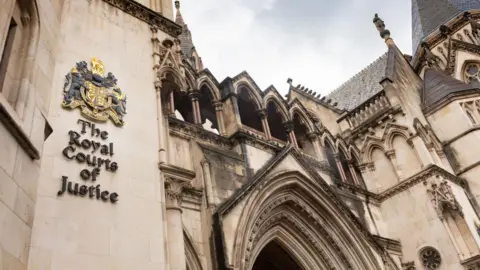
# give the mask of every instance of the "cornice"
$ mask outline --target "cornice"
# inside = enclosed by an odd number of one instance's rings
[[[465,183],[462,179],[435,165],[428,165],[425,169],[418,173],[379,194],[376,195],[376,198],[381,202],[382,202],[404,191],[409,189],[414,186],[425,181],[429,178],[433,176],[439,176],[456,184],[463,187]]]
[[[168,164],[159,163],[158,166],[161,171],[168,177],[184,181],[190,181],[195,178],[196,174],[196,173],[190,170],[179,167],[174,165]]]
[[[385,238],[378,235],[372,235],[375,240],[383,247],[387,250],[392,251],[398,253],[398,255],[401,255],[402,253],[402,248],[401,243],[400,241],[388,238]]]
[[[182,33],[182,27],[179,25],[160,14],[137,2],[133,0],[102,0],[105,2],[121,10],[142,21],[143,21],[159,30],[168,34],[173,37],[176,37]]]

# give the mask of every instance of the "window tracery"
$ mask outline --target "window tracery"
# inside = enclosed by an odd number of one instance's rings
[[[476,100],[473,100],[465,102],[460,103],[460,106],[461,104],[463,110],[470,121],[473,125],[476,125],[480,123],[480,99]]]
[[[480,82],[480,63],[476,62],[469,62],[471,63],[467,63],[464,69],[464,74],[465,82],[469,83],[476,82]]]
[[[439,268],[441,264],[441,257],[438,251],[435,249],[431,247],[426,247],[421,251],[420,255],[420,259],[422,263],[422,264],[426,270],[434,270],[439,269]]]

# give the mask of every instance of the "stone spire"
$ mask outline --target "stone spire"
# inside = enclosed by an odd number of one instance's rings
[[[175,21],[178,25],[182,26],[182,33],[178,37],[181,43],[180,45],[182,52],[185,57],[191,57],[194,47],[192,38],[190,30],[188,28],[187,24],[186,24],[180,11],[180,1],[176,0],[178,1],[175,1],[176,13]]]
[[[475,9],[480,9],[480,1],[476,0],[412,0],[412,40],[413,52],[415,53],[422,40],[441,26],[456,16],[461,14],[462,12]]]
[[[392,45],[394,44],[393,40],[390,36],[390,31],[387,29],[385,29],[385,25],[383,20],[377,16],[379,15],[377,14],[375,14],[373,21],[373,22],[376,26],[377,30],[379,31],[380,35],[385,41],[387,45]]]

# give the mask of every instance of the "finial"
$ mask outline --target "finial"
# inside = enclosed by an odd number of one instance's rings
[[[176,0],[175,3],[175,5],[176,9],[180,9],[180,1]]]
[[[385,41],[388,44],[394,44],[393,41],[390,36],[390,31],[387,29],[385,29],[385,24],[383,20],[377,15],[379,14],[375,14],[373,21],[373,22],[376,26],[377,30],[379,31],[380,35]]]
[[[290,78],[289,79],[288,77],[287,82],[291,87],[292,85],[293,80]]]

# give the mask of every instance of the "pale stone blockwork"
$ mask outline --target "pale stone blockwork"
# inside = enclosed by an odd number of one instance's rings
[[[388,47],[385,54],[326,97],[288,79],[288,92],[285,99],[273,85],[262,91],[246,71],[219,81],[204,65],[181,11],[180,2],[167,0],[53,0],[0,0],[0,74],[0,269],[56,270],[71,269],[261,270],[320,269],[480,269],[480,243],[478,130],[480,119],[480,4],[459,0],[432,8],[425,0],[412,0],[414,55],[404,55],[395,44],[383,21],[376,15],[373,22]]]

